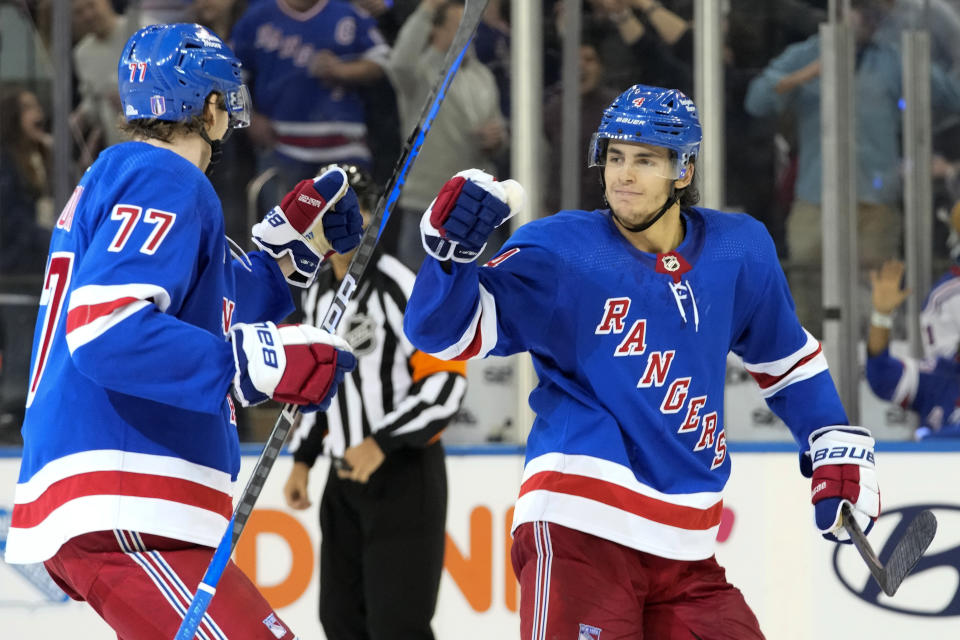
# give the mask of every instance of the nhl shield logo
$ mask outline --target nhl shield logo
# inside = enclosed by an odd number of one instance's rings
[[[642,106],[645,100],[645,97],[636,97],[632,102],[633,106],[634,106],[638,108]]]
[[[680,263],[677,257],[673,255],[668,254],[661,256],[661,262],[664,269],[669,272],[673,272],[677,271],[680,267]]]
[[[151,107],[151,111],[154,116],[160,116],[166,112],[165,103],[165,97],[156,95],[151,97],[150,102]]]
[[[579,628],[578,640],[600,640],[601,629],[596,627],[580,623]]]

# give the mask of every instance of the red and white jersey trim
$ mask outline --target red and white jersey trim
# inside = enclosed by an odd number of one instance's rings
[[[48,463],[28,481],[17,485],[7,542],[6,561],[12,563],[42,562],[52,556],[64,542],[82,533],[120,528],[176,538],[215,547],[231,514],[233,484],[229,474],[173,457],[111,450],[97,450],[74,454]]]
[[[439,352],[429,354],[441,360],[465,360],[475,358],[483,358],[494,348],[498,341],[497,318],[497,311],[495,298],[480,284],[479,289],[479,301],[474,316],[466,330],[457,342]]]
[[[806,342],[800,349],[785,357],[775,361],[763,363],[749,363],[744,360],[744,367],[753,377],[759,386],[762,396],[766,398],[772,396],[791,384],[808,379],[822,372],[827,370],[828,366],[819,341],[804,329],[807,338]]]
[[[66,341],[71,354],[78,348],[92,341],[117,324],[152,303],[163,313],[170,305],[170,294],[160,286],[146,284],[127,284],[125,285],[89,285],[78,288],[71,293],[69,302],[66,329]]]
[[[623,465],[590,456],[549,453],[531,460],[526,465],[514,516],[513,529],[525,522],[545,521],[552,522],[607,539],[629,547],[664,557],[682,560],[704,559],[713,555],[722,511],[722,493],[704,492],[688,494],[665,494],[637,481],[631,470]]]
[[[897,384],[891,401],[903,407],[908,407],[915,397],[919,383],[919,369],[918,362],[911,358],[903,358],[897,360],[903,365],[903,370]]]
[[[273,120],[272,124],[277,134],[283,136],[321,136],[338,135],[360,140],[366,135],[367,131],[366,125],[362,122],[342,121],[326,121],[322,122],[304,121],[285,121]]]

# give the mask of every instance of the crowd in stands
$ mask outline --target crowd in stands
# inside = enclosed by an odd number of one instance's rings
[[[462,2],[446,0],[72,0],[74,104],[70,121],[75,179],[104,148],[121,140],[115,66],[124,42],[139,26],[160,21],[200,22],[229,42],[243,63],[256,111],[251,126],[235,135],[211,179],[224,205],[228,234],[243,244],[249,237],[248,184],[260,185],[256,216],[301,179],[312,176],[320,166],[344,161],[368,169],[380,186],[387,181],[404,140],[416,120],[462,14]],[[726,207],[761,219],[771,233],[790,279],[801,320],[815,336],[821,335],[820,213],[821,191],[819,25],[827,19],[827,0],[727,0],[724,21]],[[934,113],[934,192],[944,237],[950,229],[948,212],[960,198],[960,0],[851,0],[851,20],[856,33],[857,194],[864,287],[869,292],[867,272],[903,255],[901,114],[903,85],[899,48],[902,29],[929,24],[932,57],[931,90]],[[415,270],[421,258],[417,226],[420,215],[446,179],[459,170],[476,167],[507,178],[510,173],[510,0],[490,0],[472,47],[451,88],[384,238],[385,248]],[[677,88],[693,96],[694,0],[583,0],[579,91],[582,111],[579,145],[584,158],[601,109],[626,87],[638,83]],[[55,213],[51,193],[50,81],[11,82],[0,80],[0,279],[27,274],[39,277]],[[543,0],[544,49],[544,210],[539,215],[554,213],[560,206],[562,94],[563,0]],[[12,0],[36,27],[36,38],[49,45],[53,0]],[[582,170],[578,206],[587,210],[605,207],[596,172]],[[952,260],[944,242],[931,250],[940,269],[948,269]]]

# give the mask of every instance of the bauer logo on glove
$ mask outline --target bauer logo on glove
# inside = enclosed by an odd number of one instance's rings
[[[343,339],[310,325],[276,325],[270,321],[252,325],[240,323],[234,326],[231,331],[236,371],[234,379],[235,392],[243,407],[255,405],[270,399],[300,405],[302,411],[326,410],[345,374],[355,369],[356,359],[349,346]]]
[[[867,429],[851,426],[830,426],[815,430],[809,437],[810,451],[801,461],[802,471],[811,479],[811,501],[814,505],[816,525],[826,539],[849,544],[849,537],[842,523],[842,506],[849,503],[855,519],[864,533],[869,532],[880,512],[880,495],[875,469],[874,440]]]
[[[303,180],[284,197],[280,205],[272,209],[252,230],[253,240],[260,248],[276,259],[289,255],[293,262],[295,272],[286,277],[289,283],[306,288],[313,282],[323,260],[333,252],[346,253],[354,249],[359,243],[362,231],[362,220],[356,195],[349,187],[345,171],[335,166],[313,180]]]

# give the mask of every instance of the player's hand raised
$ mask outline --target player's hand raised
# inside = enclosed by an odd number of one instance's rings
[[[310,286],[315,277],[323,260],[333,252],[346,253],[354,249],[359,243],[362,231],[362,220],[356,195],[349,187],[347,176],[341,168],[335,167],[312,180],[303,180],[284,197],[280,205],[272,209],[252,230],[253,240],[262,249],[277,259],[290,255],[295,271],[286,277],[289,283],[304,287]]]
[[[485,172],[474,169],[459,172],[445,183],[438,195],[422,217],[420,225],[422,242],[427,253],[440,261],[472,262],[482,252],[492,231],[521,210],[525,204],[525,192],[520,184],[512,180],[499,182]]]
[[[326,410],[344,376],[356,367],[356,359],[349,346],[344,340],[321,329],[305,324],[276,326],[272,321],[254,324],[235,324],[231,330],[236,372],[234,380],[234,391],[243,406],[256,405],[271,398],[280,402],[300,405],[302,411]]]

